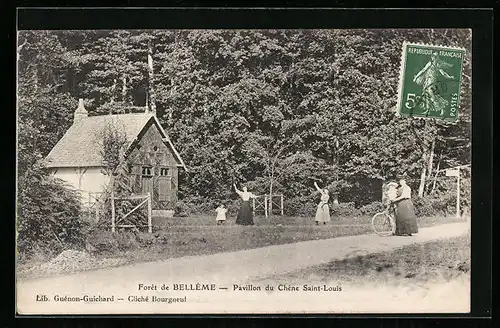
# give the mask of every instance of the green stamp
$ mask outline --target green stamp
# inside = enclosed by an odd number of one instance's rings
[[[397,110],[400,116],[440,119],[453,122],[458,119],[460,100],[460,93],[463,63],[466,49],[431,45],[404,43],[403,48]]]

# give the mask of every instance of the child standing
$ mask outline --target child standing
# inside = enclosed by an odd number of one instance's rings
[[[226,220],[226,217],[227,209],[222,203],[215,211],[217,212],[216,221],[218,226],[219,225],[223,225]]]

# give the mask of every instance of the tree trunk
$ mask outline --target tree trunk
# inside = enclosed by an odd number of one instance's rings
[[[124,103],[126,103],[127,97],[127,78],[125,74],[122,77],[122,93],[121,95],[123,104]]]
[[[434,177],[433,184],[430,194],[434,194],[436,185],[437,179],[439,173],[440,165],[442,157],[442,152],[441,152],[439,157],[435,173]]]
[[[336,139],[335,142],[334,162],[335,178],[335,189],[333,195],[333,204],[338,205],[339,203],[338,199],[339,195],[339,164],[338,160],[339,156],[338,154],[339,144],[338,139]]]
[[[114,199],[115,198],[114,191],[114,178],[112,174],[111,173],[110,180],[110,192],[111,212],[111,228],[112,232],[115,232],[116,226],[115,206]]]
[[[269,216],[271,216],[273,212],[272,211],[272,202],[273,188],[274,176],[274,172],[272,172],[270,176],[269,194],[269,207],[268,205]]]
[[[434,138],[432,141],[429,157],[428,164],[427,172],[427,176],[430,177],[432,176],[433,163],[434,157],[435,143],[436,139]],[[430,184],[428,183],[426,183],[424,192],[427,194],[428,194],[428,188]]]
[[[422,155],[422,162],[423,162],[421,171],[419,188],[418,189],[418,195],[419,197],[423,197],[424,193],[426,179],[427,173],[427,157],[425,151],[424,151]]]
[[[170,107],[166,109],[167,111],[165,116],[167,117],[167,123],[169,124],[173,124],[173,106],[168,106]],[[172,98],[173,98],[174,93],[176,90],[176,86],[173,78],[170,78],[170,84],[169,97]]]
[[[422,151],[422,166],[420,178],[420,182],[418,192],[418,197],[423,197],[424,195],[425,188],[428,174],[427,170],[429,165],[428,160],[429,156],[430,158],[428,143],[424,138],[420,147]],[[435,136],[435,132],[433,132],[435,127],[431,122],[425,121],[423,127],[423,135],[425,136],[430,135],[434,136],[432,143],[434,143]],[[415,136],[418,136],[412,123],[412,128]],[[412,120],[410,123],[414,122]]]
[[[430,175],[432,174],[433,162],[435,146],[435,137],[432,141],[429,157],[428,166],[428,175]]]
[[[151,41],[148,44],[148,85],[149,105],[149,109],[152,113],[156,113],[155,93],[154,89],[153,76],[154,78],[152,51],[153,52]]]
[[[111,90],[111,94],[110,103],[114,103],[115,99],[115,95],[117,84],[117,79],[113,79],[113,82]],[[112,114],[112,109],[110,109],[110,114]]]
[[[33,79],[33,83],[35,94],[38,90],[38,83],[39,85],[38,76],[38,68],[35,64]]]

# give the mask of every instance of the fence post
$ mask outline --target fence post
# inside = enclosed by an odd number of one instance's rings
[[[283,194],[280,195],[281,201],[281,214],[283,217],[284,213],[283,207],[284,203],[283,198]]]
[[[114,191],[112,191],[111,194],[110,198],[111,204],[111,221],[112,219],[111,226],[112,232],[115,232],[115,208],[114,195]]]
[[[268,207],[267,200],[267,196],[264,196],[264,204],[265,216],[267,219],[268,215]]]
[[[254,217],[255,215],[255,198],[252,198],[252,210]]]
[[[98,222],[99,220],[99,211],[100,203],[96,198],[95,207],[95,212],[96,218],[95,222]]]
[[[152,233],[152,203],[151,194],[152,193],[148,192],[148,232],[151,233]]]

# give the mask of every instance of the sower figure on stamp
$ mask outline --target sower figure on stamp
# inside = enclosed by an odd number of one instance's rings
[[[395,201],[397,205],[396,212],[396,230],[395,234],[401,236],[410,236],[414,233],[418,233],[418,226],[413,204],[411,200],[411,188],[407,185],[405,180],[401,179],[400,182],[400,187],[398,193],[399,194]]]
[[[252,209],[249,202],[250,198],[256,198],[257,196],[247,190],[247,187],[243,187],[243,191],[238,190],[235,184],[233,184],[235,190],[242,200],[239,211],[236,221],[236,224],[243,225],[254,225]]]
[[[413,81],[422,87],[423,102],[421,104],[424,108],[426,113],[430,111],[440,112],[441,116],[448,103],[448,101],[441,96],[438,91],[439,86],[438,85],[439,82],[445,83],[439,80],[441,76],[451,80],[454,77],[445,72],[444,69],[452,67],[453,65],[445,62],[440,59],[437,52],[433,52],[430,61],[414,76]]]
[[[321,222],[326,225],[327,224],[325,223],[330,221],[330,217],[328,201],[329,201],[329,192],[327,188],[322,189],[318,186],[316,182],[314,182],[314,185],[317,190],[321,195],[320,203],[318,205],[315,220],[317,226]]]

